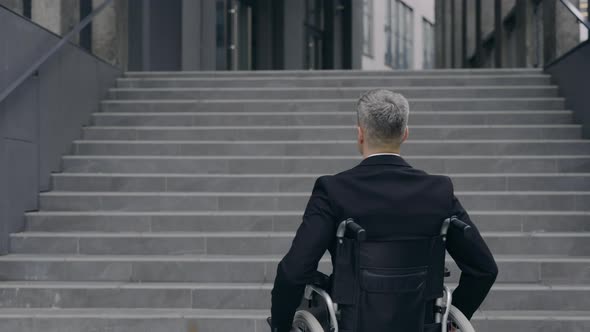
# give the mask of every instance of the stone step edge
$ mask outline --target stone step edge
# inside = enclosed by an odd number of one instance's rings
[[[118,144],[141,145],[155,144],[164,145],[201,144],[226,144],[230,145],[253,144],[267,145],[272,144],[283,144],[287,145],[304,144],[312,145],[317,144],[352,144],[357,142],[353,140],[343,139],[341,140],[74,140],[73,144],[79,145],[84,144]],[[409,141],[405,144],[501,144],[549,144],[553,143],[590,144],[590,140],[586,139],[414,139]]]
[[[277,231],[244,231],[230,232],[226,231],[212,232],[189,232],[185,231],[165,232],[99,232],[95,231],[87,232],[46,232],[26,231],[10,234],[10,238],[16,239],[17,238],[27,239],[38,238],[71,238],[75,239],[94,238],[151,238],[169,239],[186,238],[232,238],[236,239],[253,238],[280,238],[291,239],[295,236],[295,232]],[[590,231],[580,232],[525,232],[509,231],[505,232],[497,231],[490,231],[488,232],[481,232],[482,237],[486,238],[495,237],[506,239],[507,238],[565,238],[563,239],[579,238],[590,239]]]
[[[113,92],[144,91],[149,92],[154,91],[201,91],[205,92],[210,91],[241,91],[262,92],[285,91],[325,91],[368,90],[372,89],[383,88],[383,86],[373,86],[345,87],[333,86],[331,87],[117,87],[109,88],[108,91]],[[542,90],[557,90],[558,86],[553,84],[539,85],[524,85],[479,85],[457,86],[450,85],[446,86],[388,86],[387,89],[394,90],[398,89],[405,90],[486,90],[484,89],[495,90],[507,89],[514,90],[533,90],[537,89]]]
[[[389,70],[362,70],[358,69],[346,70],[340,70],[336,69],[328,70],[316,70],[312,71],[308,70],[271,70],[249,71],[216,71],[212,70],[200,71],[126,71],[123,75],[139,75],[137,76],[180,74],[178,75],[199,74],[223,76],[255,76],[261,74],[283,74],[287,75],[294,74],[304,74],[310,76],[325,76],[331,74],[347,73],[352,74],[367,74],[378,73],[386,75],[394,75],[402,73],[442,73],[446,72],[457,73],[484,73],[505,72],[519,74],[529,72],[543,74],[543,69],[521,67],[523,68],[479,68],[475,69],[469,68],[445,69],[430,69],[424,70],[402,69],[393,71]]]
[[[94,210],[96,211],[36,211],[26,212],[25,215],[34,217],[37,216],[132,216],[216,216],[220,217],[231,216],[302,216],[303,211],[255,211],[251,210],[235,211],[217,211],[217,210],[203,211],[106,211]],[[492,215],[507,216],[520,216],[524,215],[533,216],[582,216],[586,215],[590,216],[590,211],[573,211],[569,210],[543,211],[512,211],[508,210],[500,211],[490,211],[474,210],[468,212],[472,216]]]
[[[48,309],[24,309],[0,309],[0,319],[49,319],[53,318],[64,319],[98,318],[103,319],[143,319],[147,320],[173,318],[232,319],[248,319],[263,320],[270,315],[270,310],[240,309],[157,309],[104,308],[90,309],[58,309],[54,308]],[[590,321],[590,311],[487,311],[477,311],[472,319],[477,320],[549,320],[568,321],[573,320]]]
[[[228,111],[221,111],[217,112],[211,111],[192,111],[186,112],[180,111],[163,111],[153,112],[149,111],[137,112],[95,112],[91,114],[94,116],[129,116],[133,117],[140,116],[204,116],[223,115],[227,116],[232,115],[278,115],[282,116],[289,115],[347,115],[352,117],[353,113],[346,111],[291,111],[288,110],[284,111]],[[528,115],[535,114],[549,115],[560,114],[569,114],[574,112],[568,109],[540,110],[533,109],[529,110],[525,109],[523,110],[491,110],[473,111],[467,110],[437,111],[430,111],[424,110],[412,111],[412,114],[433,115],[439,114],[448,115],[488,115],[492,114],[497,115],[503,115],[524,114]],[[121,101],[106,101],[109,103],[131,103],[122,99]],[[141,103],[135,101],[132,103]]]
[[[99,196],[120,196],[131,197],[140,196],[144,197],[149,196],[160,196],[174,197],[181,196],[204,197],[210,197],[214,196],[227,197],[237,196],[242,197],[275,197],[279,196],[286,197],[306,197],[310,196],[310,192],[98,192],[58,191],[39,193],[39,197],[58,197],[62,196],[67,197],[76,196],[74,197],[84,196],[88,197]],[[509,196],[518,195],[538,196],[547,195],[564,196],[579,195],[590,195],[590,191],[455,191],[455,194],[460,196],[463,195],[484,196],[497,195]]]
[[[324,103],[342,103],[349,102],[353,103],[358,100],[354,98],[305,98],[273,99],[205,99],[201,98],[187,99],[178,99],[174,98],[166,99],[142,99],[124,99],[128,102],[155,103],[176,103],[205,104],[212,103],[210,104],[225,103],[229,104],[244,103],[303,103],[307,104]],[[464,97],[452,97],[448,98],[408,98],[408,102],[439,102],[462,101],[473,102],[492,101],[565,101],[565,97],[494,97],[486,98]],[[108,98],[102,102],[109,102]]]
[[[214,156],[181,156],[167,155],[163,156],[157,155],[64,155],[61,159],[94,159],[143,160],[147,159],[170,160],[186,159],[189,160],[242,160],[246,159],[265,160],[271,159],[274,160],[295,160],[299,159],[312,160],[353,160],[362,161],[362,157],[353,155],[345,156],[323,156],[319,155],[313,156],[280,155],[258,156],[236,155]],[[408,156],[408,159],[414,160],[423,159],[441,159],[445,160],[452,159],[495,159],[493,160],[502,159],[547,159],[551,160],[556,159],[585,159],[590,158],[590,154],[586,155],[550,155],[545,155],[445,155],[440,155],[428,156],[424,155]]]
[[[198,263],[203,262],[226,263],[260,262],[261,263],[277,263],[282,259],[283,255],[213,255],[206,254],[196,255],[95,255],[52,254],[52,255],[43,254],[39,255],[27,254],[9,254],[0,257],[0,262],[4,263],[11,262],[26,262],[30,263],[41,262],[62,263],[85,262],[104,262],[150,263],[173,262],[191,262]],[[495,255],[495,261],[501,263],[590,263],[590,257],[581,256],[577,257],[563,256],[531,255]],[[326,254],[321,261],[326,263],[330,262],[330,258]],[[446,262],[453,262],[452,258],[446,256]]]
[[[66,281],[2,281],[0,284],[0,289],[85,289],[89,290],[94,289],[142,289],[167,290],[171,289],[190,290],[200,290],[204,289],[213,290],[271,290],[273,286],[272,282],[254,283],[223,283],[199,282],[195,283],[187,282],[111,282],[88,282]],[[493,285],[492,291],[555,291],[590,292],[590,285],[564,284],[550,284],[504,283]],[[458,283],[445,283],[452,289],[456,287]]]
[[[57,177],[74,177],[78,178],[85,177],[118,177],[135,178],[148,177],[163,178],[167,177],[180,178],[271,178],[277,177],[288,178],[317,178],[326,174],[300,173],[251,173],[241,173],[237,174],[233,173],[123,173],[109,172],[95,173],[91,172],[87,173],[75,173],[63,172],[61,173],[54,173],[50,176]],[[558,172],[554,173],[453,173],[443,174],[446,176],[459,178],[478,178],[482,177],[487,178],[522,177],[590,177],[590,173],[561,173]]]
[[[353,129],[357,127],[353,125],[295,125],[291,126],[285,125],[270,126],[272,125],[262,126],[239,126],[230,125],[226,126],[84,126],[83,129],[104,130],[170,130],[174,131],[183,130],[264,130],[272,129],[293,130],[299,130],[316,129],[320,130],[331,129]],[[584,127],[580,124],[548,124],[496,125],[481,125],[414,125],[410,127],[414,129],[418,128],[423,129],[555,129],[564,128],[572,129]]]

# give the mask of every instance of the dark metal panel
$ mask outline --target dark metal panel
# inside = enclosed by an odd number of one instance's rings
[[[456,25],[456,16],[455,1],[457,0],[449,0],[450,2],[450,8],[451,18],[450,16],[451,21],[450,24],[451,42],[450,46],[451,50],[451,68],[455,68],[456,66],[456,47],[455,42],[456,38],[456,33],[455,29]]]
[[[43,30],[17,15],[4,9],[0,9],[0,30],[6,33],[2,38],[4,45],[3,49],[4,55],[10,66],[0,66],[0,75],[6,83],[0,86],[0,91],[4,90],[7,86],[20,76],[33,62],[37,61],[40,55],[45,52],[58,41],[57,37]]]
[[[4,156],[6,163],[7,176],[4,183],[6,195],[4,197],[6,208],[6,214],[3,226],[4,233],[2,237],[6,239],[10,233],[22,231],[24,227],[24,211],[30,211],[37,210],[38,206],[38,149],[37,144],[15,140],[4,139]],[[6,247],[2,246],[4,251]]]
[[[3,122],[0,124],[3,128],[3,137],[26,142],[35,142],[37,138],[37,124],[38,116],[37,112],[39,108],[38,103],[38,81],[36,77],[32,77],[15,90],[3,101],[5,107],[3,113]]]
[[[516,52],[516,67],[527,67],[527,56],[529,51],[527,46],[528,30],[528,25],[527,21],[529,20],[528,14],[529,0],[516,0],[515,12],[516,20],[516,26],[515,30],[516,34],[516,44],[518,48]]]
[[[40,191],[46,191],[50,190],[50,179],[48,174],[58,171],[60,166],[61,156],[69,147],[72,142],[67,142],[61,137],[62,133],[60,127],[63,123],[68,121],[67,117],[67,113],[62,113],[63,109],[62,104],[67,102],[67,96],[62,90],[60,79],[62,75],[62,51],[54,57],[48,60],[39,70],[39,104],[43,105],[42,109],[39,113],[39,137],[43,138],[39,141],[39,167]]]
[[[462,19],[461,44],[461,55],[462,67],[464,68],[468,67],[467,42],[467,27],[468,25],[467,0],[462,0],[462,6],[461,10],[462,14],[461,15]]]
[[[482,5],[481,0],[476,0],[475,13],[476,18],[475,29],[475,41],[476,45],[475,62],[476,66],[481,66],[482,62],[483,51],[482,34]]]
[[[502,4],[502,0],[495,0],[494,7],[494,50],[495,68],[502,68],[502,62],[503,32]]]
[[[586,41],[575,49],[551,64],[546,68],[546,72],[552,75],[553,81],[559,85],[561,95],[566,98],[566,107],[574,111],[574,118],[576,122],[583,125],[583,138],[590,138],[590,98],[588,92],[588,74],[590,70],[590,41]]]
[[[149,31],[149,40],[150,70],[181,70],[181,12],[182,4],[181,0],[170,0],[164,1],[150,0]]]

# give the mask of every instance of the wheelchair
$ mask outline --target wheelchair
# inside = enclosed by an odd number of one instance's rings
[[[469,236],[471,227],[453,216],[444,220],[439,235],[432,237],[395,238],[373,241],[367,240],[365,230],[352,219],[343,220],[337,229],[335,256],[333,260],[333,275],[329,277],[319,272],[313,283],[306,286],[302,303],[295,314],[292,331],[309,332],[367,332],[404,331],[445,332],[450,331],[475,332],[468,319],[456,308],[452,305],[452,293],[448,287],[444,285],[444,278],[451,275],[445,264],[445,244],[448,230],[452,226],[464,236]]]

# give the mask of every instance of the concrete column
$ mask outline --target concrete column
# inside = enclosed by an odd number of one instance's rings
[[[201,9],[201,23],[200,52],[200,70],[215,70],[216,68],[216,5],[215,1],[200,1]]]
[[[352,27],[351,42],[352,50],[351,59],[352,69],[362,69],[362,61],[363,39],[363,4],[362,0],[351,0],[352,6],[351,8],[352,12],[352,18],[351,23]]]
[[[65,34],[71,30],[80,20],[80,9],[78,0],[44,0],[42,1],[32,1],[32,5],[31,12],[33,21],[60,36]],[[74,37],[72,41],[77,42],[78,37]]]
[[[126,69],[127,65],[128,51],[128,0],[117,0],[103,10],[99,15],[95,17],[92,23],[92,52],[99,57],[106,61],[115,65]],[[93,8],[97,8],[105,0],[93,0]]]
[[[200,65],[201,21],[201,6],[200,2],[192,0],[183,0],[182,5],[182,70],[200,70]]]
[[[579,44],[580,44],[580,32],[579,25],[573,14],[571,14],[563,4],[559,3],[556,12],[556,21],[559,22],[556,31],[556,53],[557,57],[560,57]],[[575,7],[579,8],[579,0],[569,0]]]
[[[23,15],[23,1],[21,0],[0,0],[0,5],[2,5],[15,12],[21,15]]]

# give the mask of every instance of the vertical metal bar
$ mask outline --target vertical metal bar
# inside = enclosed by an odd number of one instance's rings
[[[495,67],[500,69],[502,66],[502,57],[503,35],[502,0],[495,0],[494,13],[495,28],[494,33]]]
[[[482,40],[482,22],[481,18],[482,12],[482,0],[476,0],[476,6],[475,33],[476,48],[475,57],[475,66],[479,68],[482,64],[483,49]]]
[[[150,37],[151,33],[150,28],[150,14],[151,0],[143,0],[142,5],[142,21],[141,19],[142,26],[141,30],[142,62],[142,71],[149,71],[151,68],[151,61],[150,52],[151,54]]]
[[[446,45],[446,0],[439,0],[441,3],[442,13],[441,18],[441,22],[440,27],[441,25],[441,62],[442,68],[447,68]]]
[[[461,18],[462,16],[462,28],[461,55],[462,67],[464,68],[468,67],[467,58],[467,25],[468,21],[467,10],[467,0],[463,0],[462,3],[462,10],[461,8],[462,13]]]
[[[450,29],[451,33],[451,67],[454,68],[456,67],[456,47],[455,42],[456,38],[455,27],[456,23],[455,6],[455,0],[450,0],[451,21],[451,25]]]

